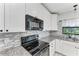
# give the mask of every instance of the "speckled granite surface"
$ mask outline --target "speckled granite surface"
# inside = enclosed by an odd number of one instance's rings
[[[20,41],[15,41],[19,43],[15,45],[18,45],[4,50],[0,52],[0,55],[3,56],[31,56],[31,54],[21,46],[20,45]],[[56,39],[58,39],[68,41],[72,42],[73,41],[66,39],[61,38],[63,37],[52,36],[49,36],[45,37],[38,40],[44,41],[49,43]],[[15,43],[15,42],[14,41],[14,43]],[[77,43],[78,43],[78,42],[77,41]],[[13,44],[12,43],[12,45],[13,45]]]
[[[62,40],[75,43],[79,43],[79,39],[78,41],[73,41],[72,39],[60,37],[61,36],[54,36],[50,35],[52,36],[48,36],[41,39],[40,40],[50,43],[52,41],[56,39]]]
[[[61,37],[56,37],[52,36],[49,36],[45,37],[39,40],[44,41],[50,43],[52,41],[56,39],[61,39]]]
[[[0,52],[0,56],[31,56],[31,54],[21,46],[17,46],[19,47],[10,48]]]

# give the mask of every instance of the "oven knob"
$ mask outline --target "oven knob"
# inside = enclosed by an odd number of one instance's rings
[[[36,36],[39,37],[39,35]]]
[[[8,32],[8,30],[5,31]]]
[[[0,30],[0,32],[3,32],[3,30]]]

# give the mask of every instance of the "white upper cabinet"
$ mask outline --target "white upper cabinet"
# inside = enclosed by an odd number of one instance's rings
[[[58,22],[57,18],[57,14],[52,14],[51,17],[51,30],[56,30],[54,31],[58,30],[57,22]]]
[[[37,3],[26,3],[26,14],[28,14],[35,17],[37,16],[37,7],[38,9]]]
[[[47,14],[47,12],[44,20],[44,31],[48,31],[51,30],[51,23],[50,14]]]
[[[2,3],[0,3],[0,32],[4,32],[4,4]]]
[[[44,6],[40,4],[38,10],[38,17],[44,21],[44,31],[47,31],[51,29],[51,15],[45,7],[42,7]]]
[[[25,3],[27,4],[23,3],[3,3],[5,4],[1,3],[0,4],[0,32],[24,32],[25,30],[25,15],[28,14],[32,16],[36,17],[44,21],[44,27],[43,31],[56,30],[57,30],[57,15],[55,14],[51,15],[48,11],[42,4],[38,3]]]
[[[39,3],[26,3],[26,14],[28,14],[32,16],[36,17],[43,20],[45,15],[44,13],[46,13],[43,11],[46,11],[44,7]]]
[[[25,31],[25,4],[23,3],[5,3],[5,32],[21,32]]]

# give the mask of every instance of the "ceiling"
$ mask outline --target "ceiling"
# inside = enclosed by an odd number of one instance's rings
[[[71,11],[73,11],[74,7],[73,9],[73,5],[77,4],[75,3],[45,3],[43,4],[45,8],[46,7],[49,11],[49,12],[54,13],[60,13],[58,14],[65,13]],[[79,4],[76,5],[78,5],[77,8],[78,10],[79,8]]]

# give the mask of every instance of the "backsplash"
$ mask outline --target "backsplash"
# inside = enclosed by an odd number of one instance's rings
[[[5,50],[3,49],[7,49],[13,47],[20,46],[21,44],[21,40],[19,39],[23,36],[31,35],[35,34],[39,34],[39,38],[41,38],[45,37],[49,35],[49,32],[43,31],[28,31],[26,32],[11,33],[1,33],[0,36],[0,51]]]
[[[38,34],[39,34],[39,39],[41,39],[42,38],[50,35],[49,31],[27,31],[27,34],[26,35]]]
[[[8,48],[13,47],[19,46],[20,44],[20,36],[22,35],[18,35],[22,33],[1,33],[0,36],[0,51],[1,51]]]

